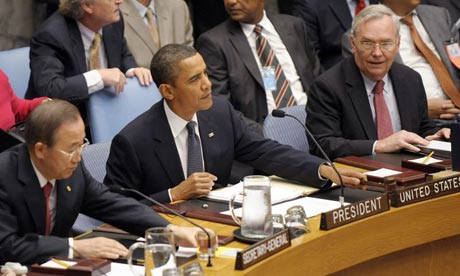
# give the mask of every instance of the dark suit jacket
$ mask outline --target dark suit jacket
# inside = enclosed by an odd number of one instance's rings
[[[200,36],[196,45],[197,49],[203,56],[207,66],[209,77],[213,85],[213,94],[225,96],[233,105],[235,109],[243,113],[255,129],[259,128],[254,122],[262,124],[268,113],[265,90],[261,74],[246,37],[239,23],[230,19]],[[274,15],[269,18],[290,54],[304,89],[306,91],[320,71],[320,65],[308,38],[305,26],[300,19],[287,15]]]
[[[84,118],[86,113],[85,104],[88,99],[88,89],[83,73],[88,71],[86,61],[84,48],[79,29],[75,20],[69,17],[65,17],[58,12],[56,12],[42,24],[32,37],[30,49],[30,66],[31,72],[28,89],[25,96],[27,98],[33,98],[41,96],[64,99],[78,104]],[[103,27],[103,40],[108,63],[108,68],[118,68],[125,73],[128,69],[136,67],[134,59],[128,50],[124,38],[124,24],[122,18],[120,21]]]
[[[318,169],[323,160],[265,138],[249,129],[227,100],[213,96],[213,106],[209,109],[197,113],[205,167],[205,171],[218,177],[217,183],[227,186],[233,159],[240,161],[271,174],[275,174],[296,181],[318,187],[325,186],[326,182],[318,180]],[[138,190],[161,202],[169,202],[167,190],[177,185],[185,179],[173,136],[164,111],[163,101],[161,101],[130,123],[113,139],[107,165],[107,173],[104,183],[108,185],[120,185]]]
[[[300,17],[304,20],[313,46],[316,51],[324,69],[328,69],[339,62],[343,59],[341,49],[341,37],[351,26],[353,18],[346,0],[295,0],[293,6],[293,14]],[[378,0],[370,0],[370,4],[377,4]]]
[[[449,12],[452,20],[455,24],[456,21],[460,19],[460,1],[456,0],[422,0],[422,3],[446,8]]]
[[[330,158],[334,159],[338,157],[352,155],[358,156],[372,154],[373,145],[377,138],[377,130],[372,115],[362,76],[352,57],[344,60],[320,76],[313,84],[309,92],[309,99],[307,103],[307,119],[306,124]],[[401,129],[416,133],[423,137],[434,133],[439,129],[434,126],[434,122],[429,120],[427,112],[427,102],[425,92],[420,75],[413,70],[401,64],[393,63],[389,73],[397,103],[401,122]],[[315,153],[320,154],[313,143],[309,145]]]
[[[149,208],[131,199],[109,192],[106,186],[95,181],[81,163],[69,179],[56,181],[57,195],[57,200],[55,224],[50,236],[44,236],[45,228],[45,202],[44,195],[32,166],[29,154],[24,143],[10,150],[0,154],[0,213],[0,264],[7,261],[20,262],[26,264],[44,261],[47,257],[59,255],[68,256],[68,236],[72,226],[80,212],[111,224],[136,234],[143,236],[145,229],[155,226],[164,226],[170,224]]]
[[[459,35],[457,32],[451,33],[453,24],[451,20],[448,12],[446,9],[427,5],[418,5],[416,9],[417,15],[431,39],[432,42],[436,50],[449,73],[457,88],[460,87],[460,70],[455,67],[450,60],[445,49],[445,42],[451,39],[458,41]],[[352,55],[350,36],[349,30],[342,38],[343,54],[346,57]],[[403,64],[403,60],[399,54],[395,58],[395,62]]]

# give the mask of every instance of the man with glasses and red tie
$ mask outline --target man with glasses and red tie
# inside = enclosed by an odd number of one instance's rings
[[[131,233],[142,236],[145,230],[151,227],[166,227],[174,233],[177,242],[196,246],[195,237],[198,228],[180,227],[171,224],[148,207],[132,199],[109,192],[108,188],[91,177],[81,162],[81,153],[89,141],[85,139],[84,124],[76,106],[62,100],[53,100],[40,105],[27,117],[25,138],[26,142],[0,154],[0,264],[7,262],[17,262],[28,264],[46,261],[50,256],[62,256],[72,258],[106,258],[115,259],[126,256],[128,251],[123,245],[114,240],[101,237],[81,240],[74,240],[68,236],[79,212],[111,224]]]
[[[353,20],[351,38],[353,56],[344,60],[320,76],[311,86],[307,106],[307,125],[331,159],[343,156],[354,155],[358,156],[384,152],[393,152],[404,149],[420,151],[414,144],[427,145],[430,140],[450,137],[450,129],[438,129],[428,117],[427,102],[424,88],[420,75],[412,69],[393,61],[399,49],[399,20],[390,9],[382,5],[371,5],[360,12]],[[319,150],[311,144],[313,151]]]

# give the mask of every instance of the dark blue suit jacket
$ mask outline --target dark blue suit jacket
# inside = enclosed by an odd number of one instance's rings
[[[352,16],[346,0],[295,0],[293,4],[293,14],[302,18],[305,22],[308,34],[324,69],[328,69],[343,59],[341,49],[341,40],[342,36],[347,30],[351,28],[352,20]],[[379,0],[370,0],[370,4],[377,4]]]
[[[77,104],[84,118],[86,114],[85,104],[88,99],[88,90],[86,81],[83,74],[88,71],[86,61],[84,47],[78,27],[77,23],[74,19],[64,16],[57,11],[41,25],[32,38],[30,48],[30,66],[31,72],[28,89],[26,93],[25,97],[29,99],[41,96],[64,99]],[[122,17],[118,22],[108,25],[103,28],[103,40],[108,64],[108,68],[118,68],[125,73],[128,69],[136,67],[134,59],[128,50],[124,36],[124,25]]]
[[[56,181],[57,197],[55,223],[50,236],[44,236],[45,231],[46,209],[44,195],[32,166],[28,150],[24,143],[0,154],[0,263],[11,261],[26,264],[43,261],[52,256],[68,256],[68,242],[67,238],[78,214],[82,213],[106,222],[132,233],[143,236],[145,229],[156,226],[165,226],[169,223],[149,208],[131,199],[109,192],[106,186],[93,179],[81,163],[69,179]]]
[[[297,151],[292,148],[264,138],[260,135],[249,129],[227,100],[213,96],[213,105],[210,109],[198,112],[197,115],[206,171],[218,177],[217,183],[227,186],[232,164],[234,159],[252,166],[265,172],[317,187],[324,187],[326,183],[318,179],[318,167],[324,160],[309,154]],[[107,165],[107,173],[104,183],[108,185],[120,185],[138,190],[161,202],[169,202],[167,190],[177,185],[185,179],[173,136],[164,111],[165,102],[161,101],[130,123],[113,139]]]
[[[339,157],[353,155],[359,156],[372,154],[373,145],[377,138],[377,129],[373,119],[370,105],[362,76],[355,62],[353,57],[349,57],[333,67],[317,78],[311,87],[307,104],[307,117],[306,124],[328,156],[332,159]],[[401,129],[416,133],[423,137],[434,133],[440,129],[435,126],[433,121],[428,118],[426,95],[420,75],[409,67],[394,62],[389,72],[396,100],[401,122]],[[319,151],[314,144],[310,143],[311,150],[319,154]]]

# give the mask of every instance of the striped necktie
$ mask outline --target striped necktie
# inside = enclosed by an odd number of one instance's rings
[[[273,50],[268,42],[262,34],[263,27],[257,24],[253,31],[256,33],[256,44],[257,54],[260,60],[261,66],[265,67],[269,67],[273,66],[275,69],[276,90],[272,92],[275,100],[276,107],[279,108],[295,105],[295,98],[293,97],[290,85],[278,60]]]

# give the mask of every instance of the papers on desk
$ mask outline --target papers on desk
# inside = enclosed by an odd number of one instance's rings
[[[275,205],[272,205],[272,214],[282,214],[282,215],[286,214],[286,210],[291,207],[297,205],[302,205],[306,213],[307,217],[312,217],[320,214],[324,212],[327,212],[340,207],[340,202],[336,201],[322,199],[309,197],[305,197],[294,200]],[[242,208],[235,209],[235,214],[240,217],[242,216]],[[225,211],[221,214],[231,215],[231,211]],[[350,203],[344,203],[347,205]]]
[[[133,275],[133,274],[128,265],[123,263],[111,262],[111,271],[105,274],[105,275],[110,276],[120,276]],[[57,260],[61,263],[58,263],[52,260],[49,261],[41,265],[42,266],[46,267],[62,269],[66,269],[66,267],[62,264],[66,264],[67,266],[71,266],[76,264],[77,262],[73,261],[61,260]],[[134,265],[133,266],[134,269],[139,272],[139,276],[144,274],[144,266]]]
[[[400,174],[402,172],[398,171],[384,168],[376,170],[363,173],[370,176],[372,176],[382,178],[389,176],[396,175],[396,174]]]
[[[286,201],[318,191],[318,189],[293,183],[277,177],[271,177],[271,200],[272,204],[274,204]],[[227,201],[228,202],[234,194],[238,194],[235,198],[235,202],[242,203],[243,182],[224,188],[211,191],[206,197],[211,200]]]
[[[444,161],[442,160],[431,157],[425,162],[426,157],[421,157],[423,158],[419,158],[410,160],[412,162],[425,165],[428,165]]]
[[[449,142],[432,140],[427,146],[418,145],[419,148],[437,151],[451,152],[451,143]]]

